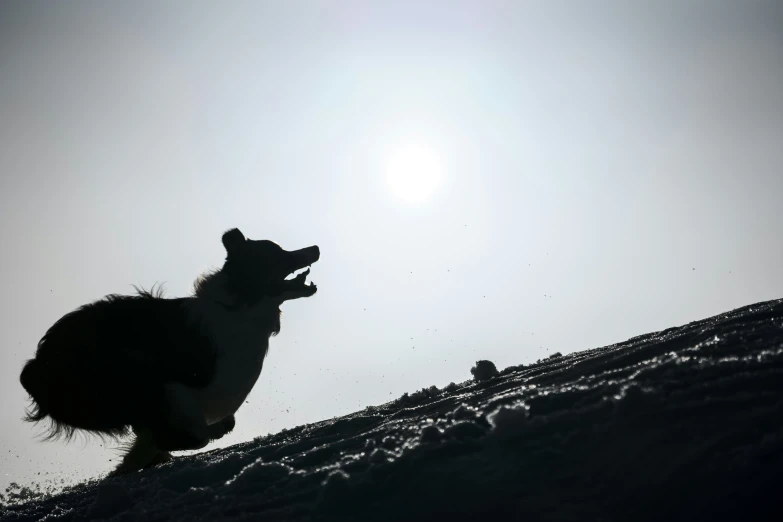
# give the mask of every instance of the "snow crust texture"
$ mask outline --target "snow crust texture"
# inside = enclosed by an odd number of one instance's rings
[[[753,305],[688,325],[636,337],[615,345],[544,360],[534,365],[507,368],[488,380],[475,379],[441,389],[431,387],[348,416],[292,429],[232,447],[177,459],[159,468],[119,478],[91,481],[54,496],[30,498],[0,507],[2,521],[62,520],[165,521],[173,520],[292,521],[319,520],[535,520],[540,521],[783,520],[780,486],[783,467],[783,299]]]

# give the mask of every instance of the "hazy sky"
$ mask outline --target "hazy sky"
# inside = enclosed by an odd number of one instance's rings
[[[264,372],[223,445],[372,406],[426,386],[464,381],[477,358],[490,359],[499,367],[530,362],[554,352],[585,350],[783,295],[783,7],[775,1],[523,2],[379,2],[342,0],[317,2],[18,2],[0,1],[0,374],[0,484],[92,476],[117,464],[99,442],[45,443],[33,439],[41,430],[20,420],[26,403],[17,375],[47,328],[67,311],[109,293],[131,293],[131,286],[165,282],[169,296],[185,296],[198,273],[222,263],[221,232],[236,225],[252,238],[269,238],[291,249],[318,243],[323,256],[310,275],[320,288],[316,297],[285,304],[282,333],[272,341]],[[442,180],[429,199],[408,203],[389,190],[385,177],[390,158],[407,145],[426,147],[440,157]]]

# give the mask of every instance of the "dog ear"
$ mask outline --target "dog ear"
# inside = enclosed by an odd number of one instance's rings
[[[222,237],[222,242],[228,254],[230,255],[235,252],[245,243],[246,239],[242,232],[238,228],[234,228],[224,233]]]

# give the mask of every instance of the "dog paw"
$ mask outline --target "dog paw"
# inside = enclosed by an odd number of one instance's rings
[[[231,416],[227,417],[220,421],[222,427],[224,431],[224,434],[228,434],[234,429],[236,421],[234,415],[229,415]]]
[[[232,415],[223,419],[214,425],[214,436],[210,438],[213,441],[223,437],[234,429],[235,425],[235,417]]]
[[[173,458],[169,452],[165,451],[161,451],[142,469],[146,469],[170,462]]]

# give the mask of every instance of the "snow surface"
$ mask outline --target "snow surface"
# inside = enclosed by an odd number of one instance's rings
[[[120,478],[90,481],[54,495],[16,486],[7,492],[0,511],[2,521],[63,520],[167,521],[172,520],[490,520],[494,518],[546,521],[591,520],[643,521],[662,520],[783,520],[780,484],[783,456],[783,299],[754,305],[706,320],[642,336],[612,346],[546,359],[534,365],[507,368],[494,378],[428,388],[354,414],[292,429],[239,445],[177,459],[158,468]]]

